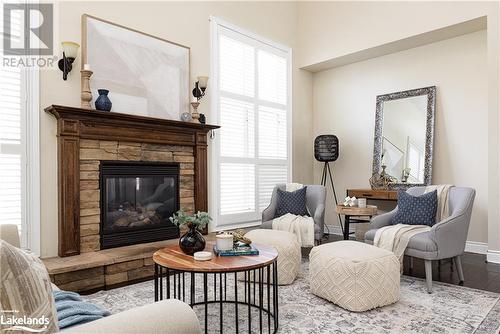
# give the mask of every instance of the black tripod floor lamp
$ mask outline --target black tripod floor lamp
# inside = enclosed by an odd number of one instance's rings
[[[315,138],[314,145],[314,155],[316,160],[324,163],[321,181],[321,185],[325,186],[327,189],[327,182],[329,179],[333,193],[333,197],[335,204],[335,208],[338,203],[337,197],[333,180],[331,169],[329,163],[337,160],[339,155],[339,143],[338,138],[334,135],[320,135]],[[343,233],[344,228],[342,222],[340,214],[338,214],[339,224]]]

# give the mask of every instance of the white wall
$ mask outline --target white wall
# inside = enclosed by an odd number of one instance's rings
[[[488,131],[488,87],[486,34],[485,30],[393,54],[316,73],[313,78],[314,134],[332,133],[337,135],[340,141],[341,157],[333,164],[334,175],[338,193],[345,194],[346,188],[363,188],[368,186],[368,180],[371,174],[375,113],[375,99],[377,95],[434,85],[437,85],[437,102],[434,152],[433,183],[446,183],[475,187],[477,194],[468,240],[483,242],[488,242]],[[321,173],[320,164],[315,164],[315,180],[319,181]],[[331,209],[327,214],[327,221],[336,221]]]
[[[60,40],[81,41],[81,15],[86,13],[166,39],[191,47],[191,70],[192,82],[196,76],[210,73],[210,39],[209,16],[213,15],[270,39],[291,47],[296,51],[297,5],[293,2],[160,2],[92,2],[58,2],[55,20],[58,26]],[[80,77],[79,72],[81,56],[75,63],[67,81],[62,81],[62,73],[58,70],[42,71],[41,76],[41,165],[42,199],[41,226],[42,234],[41,239],[42,257],[55,256],[57,252],[57,170],[56,125],[54,118],[43,112],[43,108],[53,104],[80,106]],[[294,126],[293,149],[293,177],[295,181],[306,183],[312,181],[312,146],[310,142],[312,135],[311,98],[312,76],[309,72],[299,70],[294,57],[293,76],[293,122]],[[205,113],[210,123],[210,85],[206,97],[200,107],[200,112]]]
[[[488,15],[488,24],[493,20],[497,20],[498,5],[497,1],[326,1],[322,2],[314,1],[305,1],[299,3],[299,17],[298,42],[300,46],[299,62],[301,66],[307,66],[367,49],[459,23],[482,16]]]

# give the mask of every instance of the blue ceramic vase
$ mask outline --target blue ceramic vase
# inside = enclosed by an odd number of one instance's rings
[[[110,111],[112,107],[112,103],[108,97],[108,95],[109,91],[105,89],[98,89],[99,97],[96,99],[95,104],[96,109],[102,111]]]

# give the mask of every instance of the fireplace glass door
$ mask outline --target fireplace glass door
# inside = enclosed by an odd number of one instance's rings
[[[113,163],[102,163],[101,168],[101,242],[102,248],[107,248],[154,241],[162,240],[178,236],[178,229],[168,220],[179,208],[179,164],[173,164],[129,163]]]

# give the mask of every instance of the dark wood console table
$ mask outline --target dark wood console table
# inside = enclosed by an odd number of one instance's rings
[[[393,201],[397,201],[397,190],[382,190],[362,189],[347,189],[347,196],[351,197],[354,196],[357,198],[365,198],[369,200],[378,200]]]

